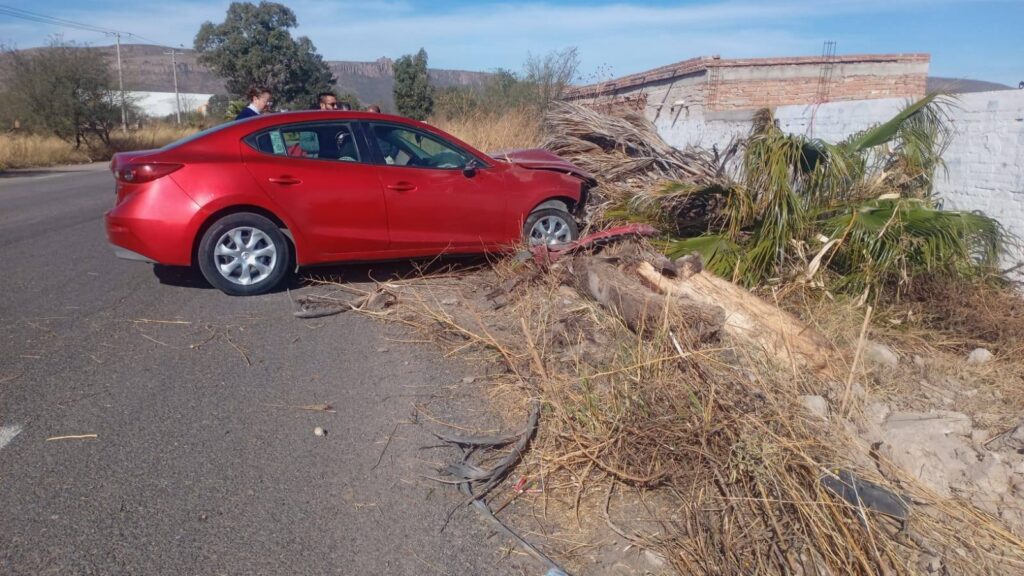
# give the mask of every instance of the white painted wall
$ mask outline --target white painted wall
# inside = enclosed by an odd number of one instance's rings
[[[982,212],[997,219],[1013,234],[1024,239],[1024,90],[1003,90],[959,95],[956,104],[949,112],[956,133],[944,157],[948,174],[937,174],[936,191],[946,208]],[[906,99],[894,98],[828,103],[818,106],[783,106],[775,110],[780,127],[786,132],[820,138],[829,142],[837,142],[854,133],[891,118],[907,103]],[[662,114],[654,121],[660,133],[672,146],[683,148],[691,145],[709,148],[717,146],[721,149],[734,137],[748,133],[753,110],[703,114],[699,109],[690,113],[681,109],[678,114]],[[1019,250],[1007,260],[1008,266],[1024,260],[1024,250]]]

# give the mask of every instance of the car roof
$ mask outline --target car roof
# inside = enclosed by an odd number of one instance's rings
[[[357,111],[325,110],[294,111],[267,113],[232,122],[232,129],[224,132],[229,132],[236,137],[254,132],[265,128],[299,122],[335,120],[352,120],[386,122],[401,124],[426,131],[449,140],[476,155],[481,159],[491,158],[486,153],[481,151],[451,134],[432,125],[402,116],[381,113]]]

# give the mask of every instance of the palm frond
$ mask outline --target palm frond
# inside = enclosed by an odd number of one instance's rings
[[[667,256],[674,259],[696,252],[701,255],[706,268],[723,277],[732,277],[743,252],[741,246],[725,236],[712,234],[669,242],[665,247],[664,251]]]
[[[853,152],[861,152],[888,143],[897,137],[903,124],[910,118],[936,101],[943,94],[935,92],[929,94],[905,107],[898,114],[888,121],[856,134],[841,144]]]
[[[828,236],[842,238],[829,267],[840,274],[839,285],[856,292],[886,284],[906,284],[919,274],[962,274],[995,267],[1008,237],[997,221],[982,214],[939,210],[926,201],[914,199],[874,200],[821,221],[821,229]]]

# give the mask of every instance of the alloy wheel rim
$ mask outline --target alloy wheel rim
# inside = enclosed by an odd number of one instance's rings
[[[550,245],[565,244],[571,241],[571,231],[568,222],[564,219],[557,216],[550,215],[539,218],[533,225],[529,234],[529,243],[532,245],[538,245],[543,244]]]
[[[260,283],[270,276],[277,264],[277,247],[269,236],[257,228],[244,226],[234,228],[221,235],[215,246],[213,258],[215,266],[222,277],[234,284],[248,286]]]

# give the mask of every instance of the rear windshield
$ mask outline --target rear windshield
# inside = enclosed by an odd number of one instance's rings
[[[173,149],[191,142],[229,127],[233,125],[235,122],[228,121],[201,131],[170,143],[161,148],[161,150],[168,150]]]

